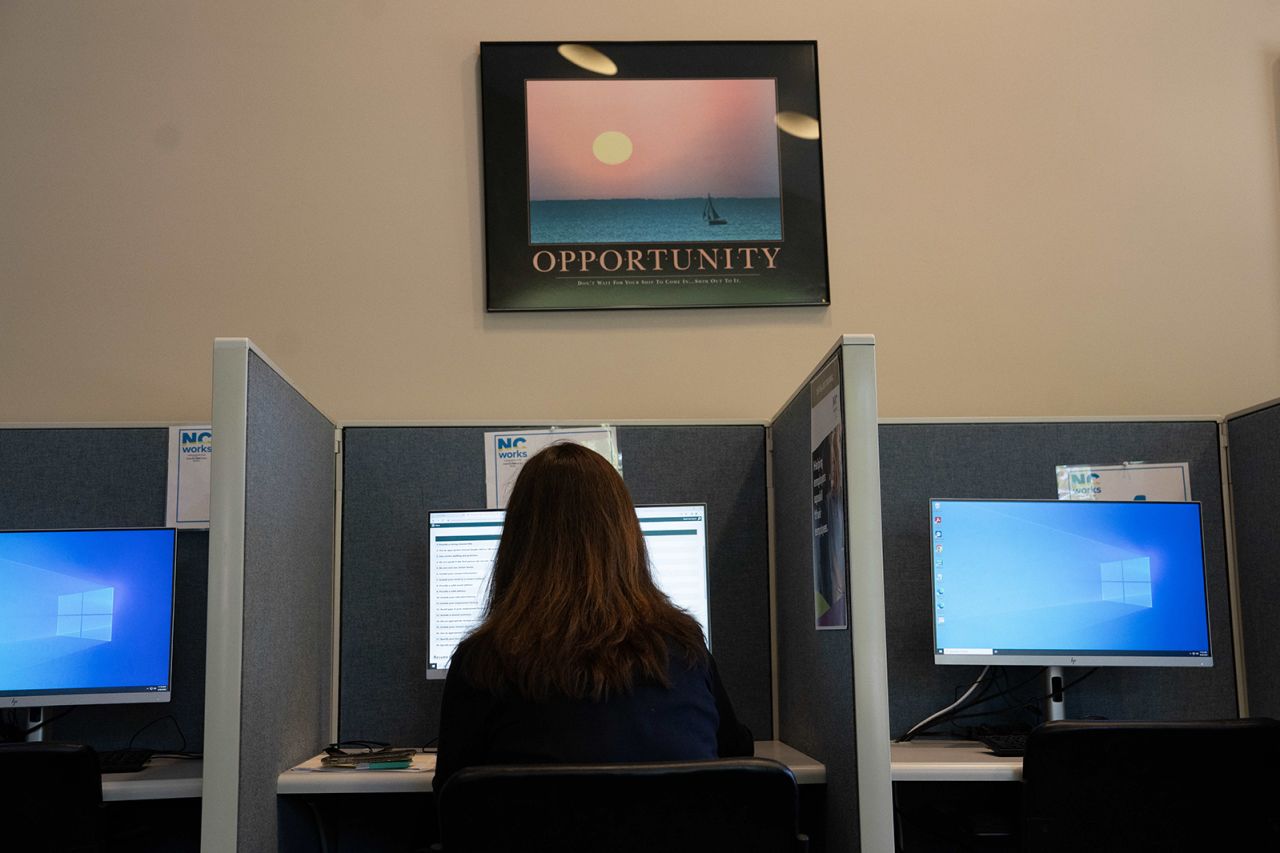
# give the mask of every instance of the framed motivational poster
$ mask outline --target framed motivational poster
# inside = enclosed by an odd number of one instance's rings
[[[816,50],[815,42],[708,42],[488,43],[481,44],[487,306],[492,311],[829,304]]]

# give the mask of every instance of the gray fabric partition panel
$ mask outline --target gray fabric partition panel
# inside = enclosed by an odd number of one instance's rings
[[[133,428],[66,427],[0,429],[0,529],[35,529],[164,526],[167,486],[168,429],[163,427]],[[136,736],[135,745],[175,750],[199,751],[203,748],[205,641],[208,559],[208,534],[204,530],[178,532],[171,698],[168,704],[131,704],[84,706],[47,725],[46,738],[87,743],[99,749],[124,747]]]
[[[479,508],[486,502],[483,442],[484,427],[361,427],[344,429],[341,673],[339,731],[343,739],[366,738],[418,746],[437,737],[443,682],[426,680],[427,570],[426,518],[429,510]],[[624,426],[617,428],[625,478],[637,503],[703,502],[707,504],[710,571],[712,649],[738,714],[760,738],[768,738],[772,729],[770,670],[766,470],[764,428],[748,426]]]
[[[1216,664],[1212,669],[1103,667],[1068,691],[1066,705],[1068,717],[1097,716],[1112,719],[1180,720],[1236,717],[1236,687],[1227,581],[1218,425],[1212,421],[1160,422],[1096,422],[1016,423],[882,424],[880,434],[890,718],[893,736],[952,702],[979,673],[979,667],[934,665],[933,661],[931,577],[928,502],[931,498],[1056,499],[1055,467],[1060,464],[1118,464],[1126,461],[1189,462],[1192,498],[1201,502],[1210,609],[1211,642]],[[1011,686],[1032,679],[1014,693],[1012,705],[1028,699],[1037,708],[1040,685],[1035,668],[1010,667],[1007,673]],[[961,722],[1006,725],[1035,723],[1033,714],[1011,710],[988,719],[972,718]],[[1089,671],[1067,668],[1064,674],[1068,683]]]
[[[1280,404],[1229,419],[1227,423],[1244,657],[1250,716],[1280,717],[1280,611],[1280,573],[1276,569],[1277,555],[1280,551],[1280,477]]]
[[[9,529],[147,526],[162,526],[165,522],[168,434],[166,428],[35,428],[31,429],[0,429],[0,524]]]
[[[329,740],[332,665],[332,589],[335,475],[334,426],[252,350],[249,355],[245,493],[243,658],[241,704],[241,744],[238,841],[240,850],[276,850],[276,786],[279,773],[312,755]]]
[[[827,772],[826,847],[830,850],[856,850],[860,848],[858,824],[858,780],[856,760],[852,647],[849,630],[815,630],[812,500],[813,494],[812,454],[810,444],[810,401],[808,391],[798,394],[775,420],[772,428],[779,719],[779,736],[782,741],[824,763]]]
[[[426,520],[429,509],[482,507],[485,502],[483,454],[479,451],[480,429],[454,428],[346,428],[343,432],[343,459],[339,735],[343,740],[372,739],[403,745],[423,745],[437,736],[443,681],[426,681],[425,633],[428,610]]]

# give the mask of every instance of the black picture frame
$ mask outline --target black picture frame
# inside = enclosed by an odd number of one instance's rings
[[[816,41],[653,41],[647,42],[485,42],[480,45],[485,217],[486,307],[489,312],[750,306],[825,306],[830,304],[825,218]],[[776,172],[770,173],[770,145],[776,152]]]

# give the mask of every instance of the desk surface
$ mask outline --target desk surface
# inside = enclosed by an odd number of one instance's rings
[[[435,766],[435,753],[414,755],[413,767],[400,770],[323,770],[320,763],[321,755],[317,755],[279,775],[277,794],[332,794],[430,792]],[[788,766],[801,784],[822,784],[826,782],[825,765],[779,741],[760,741],[755,744],[755,756],[775,760]]]
[[[1022,757],[996,757],[982,743],[959,740],[916,740],[905,743],[891,743],[891,779],[896,782],[917,781],[1020,781],[1022,774]]]
[[[119,773],[102,775],[102,797],[104,801],[120,801],[197,798],[202,796],[202,760],[158,757],[151,759],[144,769],[135,773]]]

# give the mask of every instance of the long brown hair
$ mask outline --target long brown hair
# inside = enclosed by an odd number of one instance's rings
[[[599,699],[630,690],[641,679],[669,686],[668,665],[673,650],[692,664],[705,655],[705,642],[698,622],[671,603],[650,578],[647,551],[630,495],[618,472],[598,453],[575,444],[554,444],[527,460],[509,498],[505,523],[494,566],[485,621],[465,640],[464,672],[475,685],[499,693],[509,690],[536,701],[554,696]]]

